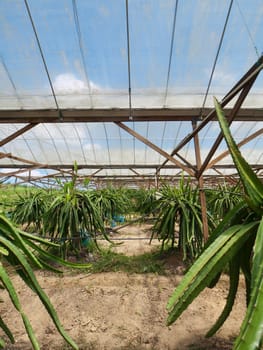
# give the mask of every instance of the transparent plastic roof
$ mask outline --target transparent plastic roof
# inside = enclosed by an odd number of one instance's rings
[[[80,0],[1,0],[0,5],[0,110],[98,109],[127,108],[131,109],[198,108],[213,107],[213,95],[220,100],[258,59],[263,51],[263,4],[261,0],[126,0],[98,0],[94,1]],[[0,151],[27,160],[44,165],[71,164],[75,161],[84,165],[161,165],[166,158],[113,123],[90,123],[40,124],[1,147]],[[164,121],[154,122],[125,122],[127,126],[169,154],[192,130],[191,121]],[[208,154],[219,132],[217,122],[210,122],[199,134],[202,160]],[[263,133],[242,147],[244,154],[252,164],[262,164]],[[233,122],[231,128],[238,143],[263,127],[263,122]],[[263,77],[261,73],[242,106],[263,109]],[[180,156],[195,165],[194,143],[190,142],[180,150]],[[1,124],[0,140],[4,139],[26,124]],[[133,174],[131,169],[105,169],[100,172],[108,175],[121,174],[126,175]],[[19,164],[18,159],[2,157],[0,165]],[[223,141],[216,153],[215,158],[227,148]],[[227,155],[218,164],[233,164]],[[156,170],[147,168],[138,170],[143,175]],[[162,174],[174,174],[174,169],[162,169]],[[92,174],[95,170],[88,169],[86,173]]]

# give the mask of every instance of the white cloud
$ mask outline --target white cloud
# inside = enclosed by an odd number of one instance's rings
[[[100,150],[102,149],[101,145],[97,143],[91,144],[92,143],[89,143],[85,144],[83,148],[84,148],[85,151],[93,151],[93,149],[96,150]]]
[[[89,92],[89,87],[87,83],[82,80],[78,79],[74,74],[70,73],[65,73],[57,75],[54,81],[54,88],[57,93],[64,93],[68,94],[73,93],[85,93]],[[89,84],[92,91],[97,90],[99,90],[99,86],[94,83],[94,82],[90,81]]]
[[[98,9],[101,15],[105,17],[109,17],[110,16],[110,12],[109,8],[106,8],[108,7],[102,5],[102,7],[101,5]]]
[[[215,70],[213,77],[213,83],[216,85],[223,86],[235,83],[237,78],[233,73],[228,72],[225,70],[219,68]]]

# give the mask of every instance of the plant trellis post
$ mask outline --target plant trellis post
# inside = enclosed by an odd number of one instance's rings
[[[205,194],[203,190],[203,176],[199,176],[201,177],[198,177],[198,182],[200,201],[201,205],[202,217],[203,229],[203,233],[204,241],[207,241],[209,233],[208,227],[207,216],[206,199]],[[195,154],[196,158],[197,174],[201,166],[201,158],[199,140],[198,134],[195,134],[194,138]],[[193,130],[195,129],[197,125],[197,121],[192,121]]]

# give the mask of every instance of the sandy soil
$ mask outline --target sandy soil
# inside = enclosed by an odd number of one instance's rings
[[[176,323],[169,327],[165,325],[167,314],[165,308],[169,296],[182,277],[180,273],[182,266],[174,266],[173,272],[164,277],[152,274],[138,275],[128,275],[124,273],[76,274],[65,273],[62,277],[42,271],[37,273],[37,278],[54,305],[65,328],[82,349],[137,350],[151,349],[168,350],[187,350],[231,349],[232,341],[237,334],[245,311],[244,286],[242,280],[236,303],[230,317],[216,336],[211,339],[205,339],[204,334],[214,322],[222,309],[226,298],[228,282],[226,276],[222,277],[219,284],[212,290],[206,289],[191,305]],[[60,350],[69,348],[58,334],[46,311],[34,295],[18,278],[14,277],[24,309],[31,321],[42,349]],[[1,305],[1,315],[13,331],[16,339],[16,345],[8,345],[6,349],[17,349],[26,350],[32,348],[25,334],[22,323],[17,314],[10,306],[6,293],[1,291],[1,298],[5,301]],[[129,254],[139,254],[152,248],[147,240],[129,240],[114,249]],[[116,238],[127,237],[146,237],[150,234],[147,225],[126,228],[114,234]],[[159,245],[158,241],[154,241],[154,245]]]
[[[155,238],[150,242],[151,233],[151,229],[152,225],[143,223],[145,224],[137,224],[126,226],[110,233],[110,238],[112,242],[116,244],[116,246],[112,245],[108,242],[104,240],[98,242],[104,247],[111,247],[112,251],[124,254],[129,256],[141,254],[152,251],[153,250],[160,246],[159,240]]]

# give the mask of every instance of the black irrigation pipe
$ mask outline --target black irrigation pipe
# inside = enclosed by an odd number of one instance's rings
[[[110,237],[109,240],[110,241],[118,240],[122,241],[137,240],[150,240],[151,238],[149,237],[129,237],[123,238],[119,237],[114,238]],[[59,243],[59,239],[52,239],[51,237],[43,236],[35,234],[32,234],[33,236],[49,240],[53,240],[53,243],[56,243],[57,240]],[[88,238],[91,238],[92,240],[92,237],[71,237],[73,238],[68,238],[63,242],[77,240]],[[96,238],[96,240],[107,241],[107,239],[103,238]],[[159,238],[152,238],[153,239],[151,240],[155,240]],[[60,243],[62,240],[61,238]]]
[[[137,240],[149,240],[152,238],[148,237],[128,237],[124,238],[118,237],[120,238],[110,238],[110,241],[118,240],[122,241]],[[98,238],[100,239],[96,239],[99,240],[106,240],[102,238]],[[151,240],[155,240],[159,238],[154,238]]]

